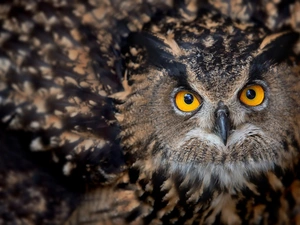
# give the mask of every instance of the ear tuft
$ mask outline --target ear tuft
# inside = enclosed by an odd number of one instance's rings
[[[278,64],[289,58],[289,56],[293,55],[293,49],[298,39],[299,41],[300,34],[295,32],[284,32],[270,35],[265,38],[262,42],[259,48],[259,52],[258,53],[253,60],[250,66],[250,77],[258,77],[266,71],[273,65]]]
[[[268,66],[279,63],[286,59],[290,54],[292,54],[295,43],[299,40],[300,34],[295,32],[282,32],[284,33],[279,33],[270,35],[266,37],[265,38],[262,42],[260,46],[260,48],[261,52],[255,57],[261,62],[263,62],[268,64]]]

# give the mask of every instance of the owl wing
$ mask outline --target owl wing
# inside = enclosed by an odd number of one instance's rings
[[[118,93],[120,99],[124,94],[121,53],[121,41],[129,32],[138,30],[148,21],[154,11],[146,1],[94,1],[90,3],[83,1],[27,1],[1,1],[0,6],[0,149],[0,193],[1,197],[0,223],[29,224],[59,224],[70,214],[84,190],[86,184],[94,185],[111,183],[120,176],[125,167],[123,154],[120,148],[118,136],[119,130],[114,114],[114,106],[111,95]]]
[[[27,149],[31,152],[50,152],[54,162],[61,164],[63,173],[68,176],[75,170],[88,171],[84,175],[95,181],[107,182],[115,172],[118,173],[123,162],[122,154],[118,142],[118,128],[115,122],[113,102],[109,96],[124,91],[123,82],[123,71],[120,48],[121,41],[128,33],[139,29],[143,23],[148,21],[153,10],[147,6],[147,1],[143,1],[137,4],[135,0],[129,1],[100,1],[92,3],[82,3],[75,1],[68,3],[25,1],[14,3],[9,2],[1,4],[1,35],[0,39],[1,47],[0,92],[1,102],[0,122],[9,130],[18,130],[30,133]],[[134,7],[136,13],[131,13]]]
[[[107,3],[100,3],[97,7],[86,4],[75,3],[70,4],[20,1],[20,3],[7,3],[2,6],[1,37],[1,69],[0,73],[1,89],[1,122],[6,125],[6,129],[26,131],[30,133],[27,149],[33,152],[51,152],[51,157],[56,164],[60,164],[64,175],[69,175],[76,170],[82,172],[87,170],[89,175],[92,170],[98,171],[90,179],[98,179],[105,182],[109,175],[118,172],[123,161],[121,152],[117,142],[110,142],[110,140],[116,140],[118,132],[114,123],[113,106],[109,97],[111,93],[122,90],[120,73],[121,65],[117,51],[109,51],[117,40],[109,33],[104,31],[105,23],[114,22],[109,16],[113,10]],[[115,157],[109,156],[112,151]],[[108,15],[103,15],[104,11]]]

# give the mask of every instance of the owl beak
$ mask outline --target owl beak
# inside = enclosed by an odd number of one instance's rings
[[[230,129],[230,123],[229,110],[227,106],[221,101],[220,101],[216,110],[215,113],[216,120],[215,121],[215,129],[216,133],[220,136],[225,146],[227,144],[227,140],[229,135]]]

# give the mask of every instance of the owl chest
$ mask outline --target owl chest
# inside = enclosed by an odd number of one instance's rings
[[[140,175],[138,179],[134,173],[129,173],[134,184],[137,188],[136,193],[137,197],[141,203],[139,207],[139,216],[144,224],[225,224],[229,225],[246,224],[290,224],[295,220],[299,206],[297,203],[297,194],[300,187],[300,181],[293,179],[295,175],[291,172],[286,172],[284,178],[282,172],[271,172],[260,177],[251,179],[247,185],[240,189],[231,190],[219,188],[217,184],[215,187],[202,187],[198,185],[187,185],[173,178],[168,177],[161,173],[153,173],[151,179]]]

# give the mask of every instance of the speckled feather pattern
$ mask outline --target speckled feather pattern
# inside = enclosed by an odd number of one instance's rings
[[[228,82],[238,82],[244,78],[235,75],[249,64],[256,56],[264,54],[263,48],[278,37],[271,34],[280,33],[283,38],[286,32],[300,32],[300,3],[296,1],[258,1],[252,2],[236,0],[187,1],[133,0],[93,0],[89,1],[65,0],[26,1],[21,0],[7,1],[0,1],[0,147],[0,224],[104,224],[300,224],[299,208],[300,204],[299,196],[300,184],[298,154],[300,137],[299,130],[299,66],[300,42],[292,41],[293,47],[282,61],[286,61],[295,75],[288,81],[294,94],[291,101],[294,107],[291,133],[283,132],[278,135],[288,136],[284,144],[289,151],[273,169],[248,177],[241,186],[229,188],[219,185],[212,177],[210,185],[203,187],[201,177],[187,177],[169,172],[172,165],[166,159],[173,159],[186,162],[193,156],[186,154],[185,158],[179,153],[163,154],[154,132],[150,112],[137,116],[145,103],[142,95],[151,91],[149,87],[166,78],[147,67],[151,65],[178,76],[184,71],[193,71],[197,75],[184,81],[192,83],[199,79],[208,80],[206,90],[216,88],[214,99],[226,94],[218,91],[213,80],[215,74],[222,70],[228,72],[224,74],[221,84],[225,87]],[[234,155],[219,155],[214,158],[221,163],[228,162]],[[196,160],[202,163],[212,158],[207,156]],[[197,146],[198,142],[190,142],[190,146]],[[166,162],[164,166],[157,166],[158,162]],[[159,45],[157,50],[150,48]],[[222,37],[218,45],[218,36]]]

